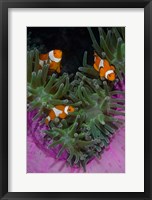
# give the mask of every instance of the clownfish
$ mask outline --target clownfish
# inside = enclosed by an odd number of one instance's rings
[[[70,112],[74,112],[75,109],[73,108],[75,107],[63,105],[58,105],[56,106],[50,110],[49,115],[46,117],[45,122],[47,125],[48,125],[50,121],[56,119],[54,118],[58,117],[62,119],[65,119]]]
[[[44,54],[40,54],[39,57],[39,65],[41,69],[44,65],[45,64],[49,64],[49,69],[53,71],[57,71],[55,72],[60,73],[61,71],[61,65],[62,55],[62,51],[60,50],[54,49],[56,50],[53,50],[48,53]]]
[[[114,66],[109,64],[108,60],[104,59],[101,59],[95,52],[94,57],[94,64],[93,66],[95,70],[99,72],[100,77],[103,78],[103,77],[110,81],[114,81],[116,77],[115,72],[115,68]]]

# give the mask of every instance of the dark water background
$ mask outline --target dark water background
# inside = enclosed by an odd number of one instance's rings
[[[42,53],[46,53],[54,49],[59,49],[63,51],[62,66],[62,73],[64,72],[71,73],[75,73],[78,69],[78,67],[82,66],[83,55],[86,50],[88,53],[88,64],[92,65],[93,63],[93,55],[94,51],[92,45],[92,41],[88,32],[87,27],[28,27],[27,30],[27,49],[29,50],[35,47],[37,47],[41,54]],[[93,27],[92,29],[97,40],[99,43],[99,34],[98,29],[97,27]],[[108,28],[104,28],[106,32]]]

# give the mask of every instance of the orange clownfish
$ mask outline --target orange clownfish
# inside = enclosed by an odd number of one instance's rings
[[[49,69],[54,71],[58,71],[56,72],[59,73],[61,72],[61,65],[62,55],[62,51],[60,50],[54,49],[56,50],[53,50],[46,54],[40,54],[39,57],[39,64],[42,68],[44,64],[49,64]]]
[[[56,119],[54,118],[58,117],[62,119],[65,119],[70,112],[74,112],[75,109],[71,106],[62,105],[58,105],[56,106],[50,110],[49,115],[46,117],[45,122],[47,125],[48,125],[50,121]]]
[[[100,77],[103,78],[103,77],[110,81],[114,81],[116,76],[115,73],[115,68],[114,66],[109,64],[109,62],[105,59],[101,59],[96,53],[94,56],[94,65],[93,65],[95,70],[99,72]]]

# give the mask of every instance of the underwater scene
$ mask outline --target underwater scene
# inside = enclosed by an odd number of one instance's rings
[[[27,173],[125,173],[125,27],[27,27]]]

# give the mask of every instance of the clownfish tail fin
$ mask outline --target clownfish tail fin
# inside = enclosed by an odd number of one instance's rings
[[[51,119],[50,116],[47,116],[45,120],[46,125],[48,125]]]

